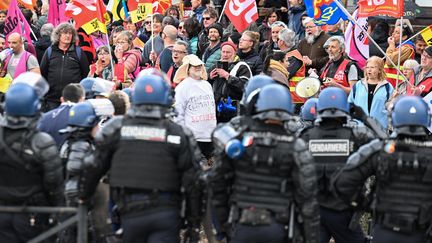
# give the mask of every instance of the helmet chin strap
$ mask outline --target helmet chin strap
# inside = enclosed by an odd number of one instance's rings
[[[6,114],[5,113],[3,124],[4,122],[5,127],[7,127],[13,129],[32,128],[36,128],[40,115],[39,111],[35,116],[28,117],[22,116],[10,116]]]

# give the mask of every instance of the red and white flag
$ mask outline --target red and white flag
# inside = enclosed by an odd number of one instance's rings
[[[239,33],[243,32],[246,28],[258,19],[258,11],[257,6],[255,0],[227,0],[226,6],[224,12],[229,19],[232,23]]]
[[[65,11],[65,15],[74,19],[76,23],[77,28],[81,27],[88,35],[96,31],[100,31],[106,34],[108,29],[106,28],[104,14],[106,13],[106,9],[101,0],[74,0],[68,3]]]
[[[359,11],[359,17],[364,17],[375,16],[379,14],[383,15],[387,15],[395,18],[399,18],[403,16],[404,10],[404,0],[360,0],[358,1]]]

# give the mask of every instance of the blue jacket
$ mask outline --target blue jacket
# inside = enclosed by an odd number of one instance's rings
[[[42,115],[41,119],[39,121],[38,126],[38,130],[45,132],[51,135],[55,141],[59,149],[66,139],[68,134],[59,134],[59,130],[66,128],[68,125],[69,113],[70,109],[75,103],[64,103],[58,107]]]
[[[370,113],[368,107],[368,86],[364,78],[355,84],[356,87],[352,89],[349,95],[348,100],[349,103],[353,103],[356,105],[361,107],[367,115],[377,120],[384,128],[388,128],[388,112],[385,105],[387,101],[387,97],[391,98],[393,93],[394,89],[390,83],[386,80],[379,83],[375,89],[374,94],[372,101]],[[355,90],[356,94],[354,99],[353,91]],[[389,86],[386,89],[386,84]]]

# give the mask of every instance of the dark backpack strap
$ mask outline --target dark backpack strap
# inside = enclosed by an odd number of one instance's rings
[[[362,81],[358,81],[353,85],[352,89],[353,95],[353,99],[355,99],[356,93],[356,88],[357,82],[361,82]]]
[[[390,84],[388,83],[385,84],[386,94],[386,101],[388,101],[390,97]]]
[[[76,54],[78,58],[79,62],[81,62],[82,49],[78,46],[77,45],[75,49],[76,53]]]

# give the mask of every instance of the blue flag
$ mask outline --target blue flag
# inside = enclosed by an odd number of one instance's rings
[[[309,17],[315,19],[315,25],[333,25],[337,23],[340,19],[347,20],[348,18],[343,12],[337,5],[335,2],[339,0],[305,0],[305,4],[307,13]]]

